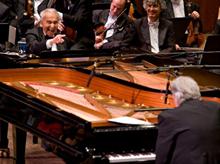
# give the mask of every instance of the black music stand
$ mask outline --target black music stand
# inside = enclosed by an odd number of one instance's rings
[[[0,44],[4,44],[8,41],[9,31],[9,24],[7,23],[0,23],[0,30],[1,28],[0,33]]]
[[[220,65],[220,43],[219,45],[220,41],[220,35],[209,35],[207,38],[206,43],[204,48],[204,52],[213,51],[213,53],[209,52],[211,53],[204,53],[201,59],[200,64],[205,65]]]
[[[173,22],[173,23],[175,35],[175,40],[176,38],[177,43],[184,46],[186,42],[187,34],[186,36],[187,27],[188,27],[191,20],[191,18],[187,17],[183,17],[179,18],[172,18],[169,20]]]

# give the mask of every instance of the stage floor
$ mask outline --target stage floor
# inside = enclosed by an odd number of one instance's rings
[[[26,163],[24,164],[45,164],[43,163],[50,164],[64,164],[63,160],[59,158],[55,155],[53,153],[47,152],[41,147],[41,140],[42,139],[38,138],[38,142],[37,144],[33,144],[33,135],[29,133],[27,135],[26,151],[25,160]],[[13,125],[9,124],[9,131],[8,135],[9,141],[10,154],[9,158],[0,158],[0,164],[13,164],[14,159],[13,154],[13,147],[12,130],[12,126]]]

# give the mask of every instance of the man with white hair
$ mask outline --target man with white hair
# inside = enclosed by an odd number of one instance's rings
[[[173,95],[174,100],[177,107],[174,109],[167,110],[163,112],[159,115],[158,134],[157,142],[156,147],[156,164],[215,164],[220,163],[220,104],[213,102],[206,101],[202,100],[199,87],[197,83],[190,77],[185,76],[181,76],[171,81],[171,91]]]
[[[68,49],[68,43],[66,39],[64,34],[59,34],[58,25],[61,20],[59,13],[55,10],[57,9],[50,8],[46,8],[48,9],[43,10],[40,15],[41,17],[40,24],[39,26],[27,31],[26,37],[28,45],[29,52],[31,53],[38,54],[43,51],[48,51],[64,50]]]

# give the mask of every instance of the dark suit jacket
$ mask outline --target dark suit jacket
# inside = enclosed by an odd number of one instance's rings
[[[14,23],[16,15],[16,9],[15,11],[16,7],[15,8],[16,4],[16,1],[14,0],[0,0],[0,22],[3,23],[9,23],[13,25],[14,25]]]
[[[34,28],[27,31],[26,36],[27,43],[28,47],[28,51],[29,53],[38,54],[43,51],[50,51],[50,49],[47,49],[46,45],[46,41],[51,38],[44,35],[41,27],[37,27],[39,28]],[[60,50],[68,50],[71,44],[68,40],[66,37],[64,43],[60,44],[57,45],[57,49]]]
[[[187,18],[192,11],[198,11],[199,13],[199,5],[195,3],[192,3],[190,6],[186,4],[188,3],[184,0],[184,7],[185,15]],[[175,17],[174,14],[172,3],[170,0],[166,0],[166,7],[167,7],[163,14],[166,14],[163,16],[166,16],[169,20],[169,18],[173,18]]]
[[[212,102],[201,101],[197,100],[188,100],[175,109],[168,110],[163,112],[159,115],[158,135],[156,149],[156,164],[220,164],[220,104]]]
[[[217,20],[214,31],[215,34],[220,34],[220,20]]]
[[[112,36],[106,39],[108,42],[103,45],[102,48],[103,49],[113,49],[124,48],[130,46],[131,42],[133,39],[135,35],[135,29],[133,21],[131,19],[130,20],[126,14],[122,14],[117,20],[113,26],[112,24],[111,30],[113,27],[114,31],[114,32]],[[102,25],[104,26],[107,21],[109,14],[109,10],[102,10],[104,11],[94,14],[93,17],[94,25],[97,26]]]
[[[169,51],[173,50],[175,43],[175,38],[173,26],[172,22],[171,22],[168,20],[164,19],[160,19],[159,22],[159,35],[158,33],[159,41],[159,50],[162,51]],[[135,20],[136,34],[134,42],[134,45],[142,50],[147,51],[151,51],[151,45],[149,28],[147,16],[142,18]]]
[[[73,49],[93,49],[94,43],[95,38],[93,29],[92,24],[92,0],[70,0],[71,3],[67,3],[69,4],[63,7],[65,8],[62,8],[57,9],[63,13],[63,20],[65,25],[71,27],[77,31],[76,40],[75,38],[75,43],[72,48]],[[63,0],[57,0],[57,4],[60,1],[62,2]]]

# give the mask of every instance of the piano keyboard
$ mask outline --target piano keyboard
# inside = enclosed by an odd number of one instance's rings
[[[107,155],[107,157],[109,161],[109,163],[116,163],[131,162],[137,162],[150,161],[154,161],[156,158],[156,154],[154,153],[149,152],[147,153],[136,153],[120,154],[115,154]]]

